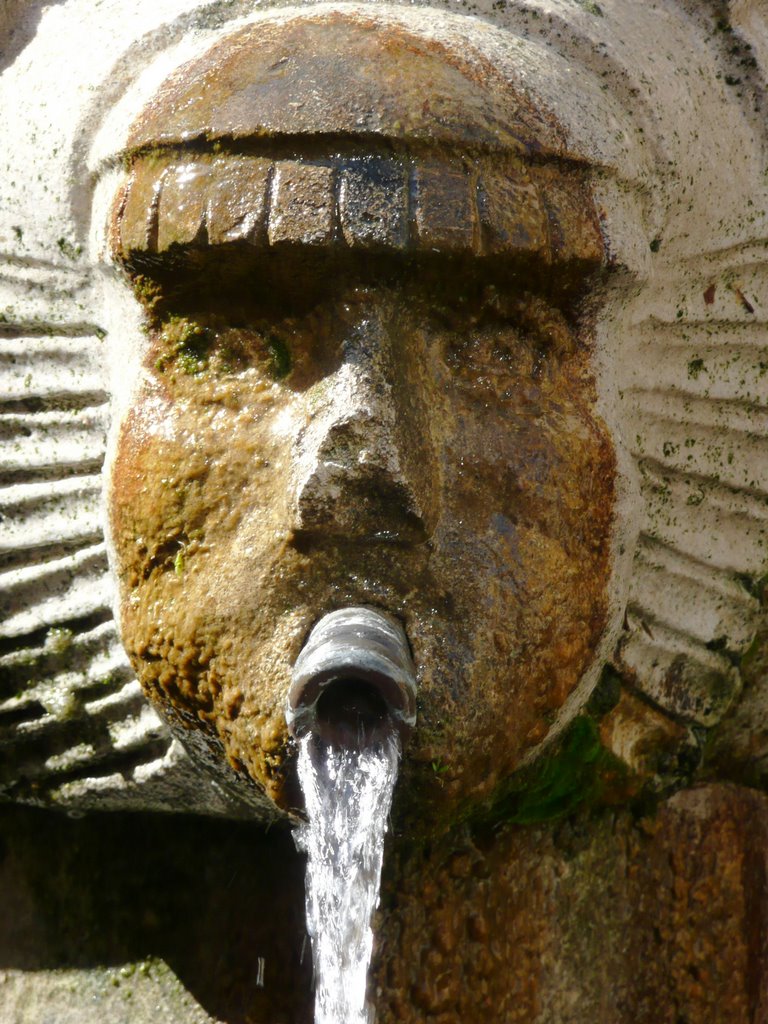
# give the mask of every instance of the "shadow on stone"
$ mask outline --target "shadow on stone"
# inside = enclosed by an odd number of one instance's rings
[[[0,885],[5,911],[0,917],[0,970],[47,971],[116,967],[113,985],[131,977],[137,962],[163,961],[202,1008],[215,1019],[234,1024],[263,1020],[302,1022],[311,1020],[311,952],[304,940],[303,865],[288,832],[209,820],[153,815],[95,815],[79,820],[29,809],[3,808],[0,814]]]
[[[38,28],[43,9],[54,4],[60,4],[64,0],[42,0],[36,3],[31,3],[26,0],[4,0],[3,7],[0,11],[0,71],[11,65],[16,58],[32,40]]]

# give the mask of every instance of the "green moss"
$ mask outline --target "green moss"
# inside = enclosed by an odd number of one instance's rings
[[[286,377],[290,374],[292,367],[292,361],[290,351],[285,342],[278,338],[271,336],[267,341],[267,346],[271,361],[271,373],[277,379],[282,379]]]
[[[626,767],[601,744],[596,722],[588,715],[581,715],[573,721],[553,750],[534,765],[516,774],[507,784],[484,816],[492,823],[532,824],[555,819],[573,812],[580,806],[598,803],[609,782],[626,774]]]
[[[593,0],[574,0],[577,4],[589,13],[600,17],[604,16],[602,8]]]
[[[165,352],[156,361],[156,368],[161,371],[173,364],[184,373],[188,375],[197,375],[207,370],[212,339],[210,330],[194,321],[182,317],[172,316],[164,325],[161,336]]]
[[[50,650],[57,654],[65,653],[70,647],[72,643],[74,635],[71,629],[60,627],[54,627],[48,631],[46,644]]]
[[[131,281],[134,292],[137,298],[150,313],[159,302],[161,298],[161,289],[159,284],[151,278],[141,274],[137,274],[131,276]]]
[[[63,237],[58,239],[57,244],[60,251],[64,256],[73,261],[77,260],[82,253],[82,246],[74,244]]]
[[[687,369],[688,371],[688,376],[696,380],[704,368],[704,361],[700,358],[696,358],[689,361]]]
[[[176,554],[174,560],[174,572],[179,577],[183,576],[184,568],[184,558],[183,551],[181,548]]]

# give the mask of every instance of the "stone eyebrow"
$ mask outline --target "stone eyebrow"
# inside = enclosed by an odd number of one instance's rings
[[[141,256],[161,257],[182,250],[235,244],[254,249],[301,247],[388,253],[512,257],[526,256],[544,265],[579,261],[593,267],[601,263],[605,251],[596,217],[592,217],[588,191],[578,171],[556,164],[530,165],[513,156],[461,158],[442,156],[377,155],[279,158],[245,154],[180,150],[135,156],[128,181],[114,205],[111,239],[112,253],[123,263],[141,262]]]

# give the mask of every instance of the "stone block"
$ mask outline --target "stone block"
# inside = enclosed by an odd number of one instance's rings
[[[407,185],[405,168],[399,160],[368,159],[354,162],[343,168],[340,176],[339,195],[339,213],[343,238],[349,246],[370,249],[405,249],[408,241]]]
[[[547,216],[537,189],[523,165],[503,167],[494,166],[486,167],[478,182],[478,208],[481,224],[483,252],[488,255],[511,255],[523,253],[546,253],[548,246],[548,233]]]
[[[266,217],[267,195],[271,161],[243,156],[229,156],[215,161],[211,173],[208,196],[208,238],[211,245],[239,241],[257,242],[262,236]]]
[[[478,247],[478,230],[474,183],[468,171],[462,166],[453,166],[442,161],[419,162],[414,169],[412,187],[412,214],[415,225],[417,248],[451,253],[474,252]]]
[[[190,161],[170,166],[163,177],[158,206],[158,229],[157,250],[164,253],[174,245],[185,246],[199,240],[204,230],[207,184],[210,172],[209,162]]]
[[[310,164],[297,161],[282,161],[277,164],[273,181],[269,217],[268,235],[270,244],[290,243],[308,245],[328,244],[333,238],[335,214],[334,171],[332,167]]]
[[[134,166],[127,186],[122,213],[119,222],[120,239],[119,244],[123,255],[127,256],[134,251],[154,251],[156,247],[156,227],[157,205],[163,174],[165,167],[156,160],[139,160]]]

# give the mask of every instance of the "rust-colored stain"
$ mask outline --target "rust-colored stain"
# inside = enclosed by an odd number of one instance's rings
[[[374,985],[377,994],[377,1020],[407,1024],[425,1020],[450,1024],[491,1020],[524,1024],[591,1021],[595,1024],[752,1024],[765,1011],[766,845],[768,838],[768,809],[765,796],[739,787],[713,786],[681,793],[661,805],[655,817],[636,820],[624,811],[543,828],[508,828],[495,834],[492,843],[468,830],[405,856],[396,855],[385,870]]]
[[[492,151],[558,154],[565,152],[564,134],[555,121],[538,110],[498,72],[486,56],[464,43],[461,52],[402,28],[358,15],[324,13],[263,25],[250,25],[232,34],[201,57],[184,65],[169,78],[133,126],[128,143],[130,150],[181,145],[192,141],[241,140],[327,136],[354,138],[379,137],[391,140],[418,140],[431,146]]]

